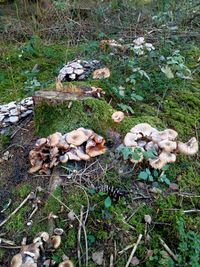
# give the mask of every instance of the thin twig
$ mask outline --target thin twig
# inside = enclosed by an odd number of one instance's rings
[[[160,239],[159,237],[159,239],[161,243],[161,244],[164,248],[175,261],[178,261],[178,258],[177,257],[168,246],[161,237]]]
[[[3,221],[0,223],[0,227],[1,227],[14,215],[18,212],[21,207],[22,209],[22,207],[32,196],[33,194],[34,196],[34,192],[33,192],[29,193],[29,194],[22,202],[8,217]]]
[[[80,213],[80,221],[78,231],[78,236],[77,247],[77,251],[78,257],[79,267],[81,267],[81,255],[80,251],[81,235],[81,230],[83,222],[83,206],[81,206]]]
[[[137,241],[134,247],[133,248],[133,249],[125,266],[126,267],[128,267],[129,266],[134,255],[141,240],[143,235],[141,233],[138,237]]]
[[[113,262],[114,258],[113,254],[111,254],[110,257],[110,267],[113,267],[114,266]]]

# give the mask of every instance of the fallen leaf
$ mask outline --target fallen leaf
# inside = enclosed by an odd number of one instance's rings
[[[171,69],[167,64],[166,66],[161,68],[161,71],[165,74],[168,79],[170,79],[174,78],[174,74],[173,74]]]
[[[98,265],[102,265],[103,261],[104,251],[100,251],[93,253],[92,256],[93,261]]]
[[[134,267],[135,266],[139,265],[140,262],[138,258],[134,256],[131,261],[131,263]]]

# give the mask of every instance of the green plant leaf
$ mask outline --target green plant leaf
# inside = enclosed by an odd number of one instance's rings
[[[109,196],[105,199],[104,204],[105,208],[109,208],[112,204],[112,201],[110,197]]]
[[[148,176],[148,175],[145,171],[141,171],[138,176],[138,178],[143,180],[147,180]]]

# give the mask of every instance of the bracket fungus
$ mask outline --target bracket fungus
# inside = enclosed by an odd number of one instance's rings
[[[60,163],[65,163],[70,160],[77,161],[85,160],[86,161],[93,157],[100,155],[106,152],[105,141],[103,137],[97,134],[93,131],[89,129],[86,129],[82,127],[70,132],[63,135],[61,133],[57,132],[51,135],[46,138],[41,138],[36,141],[34,149],[31,150],[29,154],[29,158],[31,166],[29,172],[32,173],[39,171],[40,174],[50,174],[50,169],[56,166]]]
[[[126,135],[124,139],[124,146],[131,147],[134,151],[138,148],[142,149],[142,153],[153,151],[154,153],[153,157],[149,156],[147,160],[150,166],[155,169],[161,169],[168,163],[172,163],[176,161],[176,154],[181,153],[187,155],[195,155],[198,151],[198,142],[196,138],[192,137],[186,144],[176,140],[178,135],[176,131],[172,129],[166,129],[162,131],[158,131],[157,129],[152,127],[149,123],[141,123],[134,126]],[[145,158],[140,152],[139,157],[141,157],[137,160],[131,159],[129,160],[134,163],[141,162]]]

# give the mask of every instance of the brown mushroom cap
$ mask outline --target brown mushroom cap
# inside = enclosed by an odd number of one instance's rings
[[[123,120],[125,116],[123,112],[121,111],[117,111],[112,114],[112,118],[114,122],[119,123]]]
[[[18,254],[14,255],[11,261],[11,263],[10,267],[21,267],[22,263],[22,256],[19,252]]]
[[[131,133],[135,133],[137,134],[139,133],[143,135],[144,136],[149,137],[153,130],[154,129],[150,124],[146,123],[141,123],[139,124],[138,124],[131,129],[130,131]]]
[[[53,235],[53,237],[52,235],[50,239],[52,247],[55,249],[56,249],[60,246],[61,242],[61,236],[57,235]]]
[[[57,145],[58,148],[64,150],[68,150],[69,149],[69,145],[66,141],[64,137],[62,136],[60,139],[58,144]]]
[[[90,156],[86,154],[82,148],[80,147],[78,147],[76,151],[77,155],[81,160],[85,160],[86,161],[90,159]]]
[[[72,131],[66,135],[66,141],[70,144],[77,146],[81,145],[88,140],[88,135],[83,128],[79,128],[76,130]]]
[[[68,155],[69,160],[80,161],[81,160],[79,156],[77,154],[76,149],[73,149],[66,153],[67,157]]]
[[[91,157],[95,157],[99,155],[104,154],[106,151],[106,147],[104,146],[105,142],[105,140],[104,140],[100,143],[96,144],[98,143],[94,143],[96,142],[92,140],[88,140],[86,144],[86,153]]]
[[[46,144],[47,140],[46,138],[41,138],[37,140],[35,144],[36,149],[37,148],[41,148],[40,147]]]
[[[98,69],[94,71],[92,75],[93,79],[102,79],[110,77],[110,70],[107,68],[100,68],[102,69]]]
[[[57,146],[59,142],[62,137],[62,134],[58,132],[57,132],[53,134],[49,136],[48,135],[47,141],[47,145],[51,147],[53,147]]]
[[[31,174],[36,172],[40,170],[41,169],[43,165],[43,161],[39,160],[37,160],[36,162],[35,160],[34,166],[33,166],[29,169],[29,173],[31,173]]]
[[[188,155],[193,155],[197,153],[199,148],[198,146],[198,142],[196,138],[194,137],[192,137],[187,143],[179,142],[178,141],[177,151],[183,154]]]
[[[142,135],[138,133],[127,133],[124,139],[124,145],[130,147],[136,147],[137,145],[136,139],[137,140],[142,137]]]
[[[159,147],[163,149],[163,150],[167,152],[171,152],[175,150],[177,147],[177,142],[172,141],[168,140],[163,140],[159,142],[158,145]]]
[[[62,262],[57,266],[60,267],[74,267],[74,264],[71,262],[73,261],[67,260]]]

